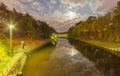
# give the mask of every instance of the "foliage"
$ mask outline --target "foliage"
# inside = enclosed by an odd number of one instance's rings
[[[8,6],[6,6],[2,3],[0,3],[0,64],[1,62],[1,61],[10,57],[9,55],[13,54],[13,50],[12,52],[9,47],[10,47],[9,42],[10,44],[9,39],[9,35],[10,31],[8,26],[9,24],[13,24],[14,26],[13,30],[12,31],[13,39],[22,38],[27,38],[25,39],[31,38],[31,40],[34,38],[43,38],[45,39],[50,37],[48,36],[52,35],[50,34],[56,31],[53,28],[49,27],[49,26],[46,22],[34,19],[34,18],[27,13],[25,14],[21,14],[23,13],[17,12],[14,8],[13,11],[8,10],[7,7]]]
[[[87,40],[100,40],[111,41],[120,42],[120,2],[118,2],[118,6],[111,12],[109,12],[105,15],[100,17],[90,17],[85,21],[80,21],[80,22],[76,24],[76,26],[69,29],[69,32],[70,36],[76,37]]]
[[[56,43],[58,39],[58,35],[54,33],[52,33],[52,35],[50,37],[52,43],[55,44],[56,44]]]
[[[56,31],[52,28],[50,27],[49,26],[46,22],[34,19],[33,17],[28,14],[29,13],[24,14],[17,12],[14,8],[13,11],[9,11],[6,6],[2,3],[0,5],[0,30],[1,28],[0,32],[3,34],[7,34],[5,35],[9,36],[9,30],[4,29],[7,27],[8,29],[8,25],[6,24],[11,24],[15,25],[15,29],[13,31],[14,37],[23,37],[27,38],[25,37],[32,38],[49,38],[50,34]]]
[[[8,42],[5,40],[0,40],[0,59],[4,58],[4,57],[8,56],[9,52],[10,54],[10,49],[8,47],[6,43]]]

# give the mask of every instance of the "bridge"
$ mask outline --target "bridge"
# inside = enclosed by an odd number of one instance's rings
[[[56,44],[56,43],[59,37],[60,38],[68,38],[68,34],[64,33],[66,34],[62,34],[52,33],[52,35],[50,37],[52,43],[55,44]]]

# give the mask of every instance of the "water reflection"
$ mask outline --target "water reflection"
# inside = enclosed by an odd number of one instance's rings
[[[89,44],[87,44],[83,42],[81,42],[77,40],[70,40],[70,43],[76,47],[82,54],[83,55],[88,58],[88,59],[94,63],[97,68],[97,70],[98,68],[100,72],[104,73],[105,76],[120,76],[120,58],[104,49],[93,46]]]
[[[58,39],[58,41],[56,47],[47,46],[42,49],[40,49],[32,54],[27,61],[26,66],[24,68],[23,73],[24,71],[24,76],[118,76],[114,74],[116,69],[114,69],[115,67],[119,69],[118,67],[113,65],[114,63],[117,64],[115,61],[120,59],[111,54],[104,52],[100,52],[102,51],[98,48],[93,47],[89,46],[84,43],[81,44],[81,43],[75,41],[71,42],[75,47],[71,45],[67,39]],[[109,59],[114,59],[112,60],[107,60]],[[110,68],[110,66],[112,67],[114,68]],[[114,57],[115,59],[112,58]],[[112,70],[109,70],[110,69]]]

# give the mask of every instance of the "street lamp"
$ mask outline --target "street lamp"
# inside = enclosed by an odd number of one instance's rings
[[[10,52],[12,49],[12,30],[14,26],[11,24],[10,26],[9,24],[10,32]]]

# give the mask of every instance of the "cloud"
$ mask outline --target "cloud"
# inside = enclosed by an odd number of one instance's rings
[[[57,0],[50,0],[50,3],[53,4],[57,4]]]
[[[117,1],[120,1],[120,0],[0,0],[0,2],[2,2],[11,10],[13,10],[14,7],[17,11],[25,13],[27,12],[35,18],[38,19],[46,21],[49,24],[56,29],[61,32],[61,31],[65,31],[71,27],[72,26],[76,24],[74,23],[81,21],[81,20],[85,20],[88,16],[93,15],[103,15],[112,9],[116,7]],[[70,16],[70,14],[72,15],[74,16]]]
[[[60,22],[63,22],[74,19],[78,17],[82,17],[81,18],[84,16],[80,15],[80,13],[72,12],[72,11],[68,11],[64,12],[64,13],[57,10],[53,12],[54,13],[49,16],[47,16],[53,19]],[[73,14],[73,15],[72,19],[70,15]],[[69,13],[71,12],[71,14]]]
[[[113,0],[109,0],[109,2],[105,0],[103,0],[103,5],[96,10],[97,11],[105,10],[103,11],[106,12],[107,12],[115,8],[117,4],[118,0],[114,0],[113,2]]]
[[[33,6],[37,6],[41,5],[39,2],[35,1],[30,4]]]
[[[90,7],[94,13],[98,13],[103,14],[107,13],[107,12],[112,10],[112,9],[116,7],[117,3],[119,0],[91,0],[89,3]]]
[[[23,1],[30,2],[35,1],[33,0],[25,0]]]
[[[31,3],[27,9],[29,9],[30,6],[31,8],[30,12],[31,11],[36,11],[36,13],[40,13],[41,11],[45,11],[46,9],[43,4],[37,1],[35,1]]]
[[[8,8],[8,9],[12,10],[14,7],[13,8],[14,0],[9,1],[11,0],[0,0],[0,2],[3,2]]]
[[[88,0],[61,0],[61,3],[67,5],[74,7],[80,6],[83,7],[85,6]]]
[[[87,7],[87,6],[91,8],[89,9],[93,11],[93,13],[102,14],[102,15],[108,12],[109,11],[111,11],[116,5],[118,1],[120,1],[120,0],[65,0],[61,0],[61,3],[65,5],[69,5],[71,7],[78,7],[78,6],[82,8]],[[89,12],[89,11],[88,10],[88,12]]]
[[[91,0],[89,3],[89,5],[92,11],[95,12],[101,5],[102,7],[102,1],[100,0]]]
[[[76,13],[76,17],[72,19],[70,19],[69,15],[68,17],[68,12],[63,13],[59,11],[56,11],[52,14],[54,15],[52,15],[46,19],[44,19],[48,21],[46,22],[51,25],[50,26],[54,27],[57,31],[57,32],[61,32],[66,31],[72,26],[73,26],[78,22],[82,20],[82,21],[87,19],[88,15],[88,14],[83,15]],[[61,31],[61,29],[62,29],[62,30]]]

